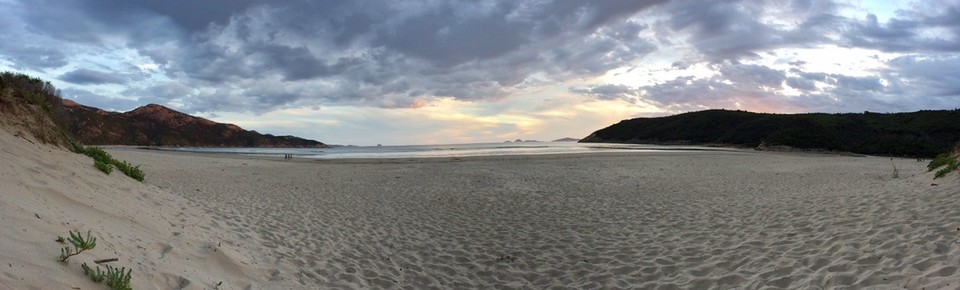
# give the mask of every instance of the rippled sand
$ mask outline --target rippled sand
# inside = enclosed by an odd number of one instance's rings
[[[933,181],[923,170],[925,163],[896,159],[901,178],[893,179],[890,158],[746,152],[687,152],[431,159],[412,160],[287,161],[113,149],[114,155],[144,165],[149,182],[203,205],[215,217],[209,226],[233,242],[251,244],[264,253],[257,266],[275,269],[270,279],[313,287],[391,288],[558,287],[591,288],[809,288],[843,286],[879,288],[958,288],[960,279],[960,188],[957,178]]]

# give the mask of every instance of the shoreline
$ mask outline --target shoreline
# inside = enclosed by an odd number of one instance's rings
[[[194,156],[214,158],[258,160],[266,160],[286,162],[327,163],[373,164],[406,162],[422,162],[426,163],[472,161],[479,160],[507,160],[549,158],[565,159],[592,156],[599,156],[604,157],[619,156],[626,157],[638,155],[673,155],[725,153],[734,154],[765,154],[791,156],[856,157],[865,157],[911,159],[903,157],[878,156],[836,152],[804,151],[805,150],[792,151],[762,150],[720,147],[716,151],[709,148],[688,148],[684,147],[661,149],[635,148],[614,148],[619,152],[577,152],[522,154],[458,156],[391,157],[360,157],[338,158],[305,158],[294,154],[292,159],[284,159],[281,153],[253,153],[185,151],[145,148],[141,146],[129,146],[114,145],[102,147],[108,150],[117,151],[136,151],[183,156]]]

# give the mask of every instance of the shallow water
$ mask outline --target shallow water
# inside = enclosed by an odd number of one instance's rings
[[[733,149],[691,146],[666,146],[638,144],[582,143],[566,142],[517,142],[513,143],[486,143],[464,144],[430,145],[378,146],[337,146],[329,148],[197,148],[193,147],[173,148],[166,148],[162,150],[210,153],[219,153],[283,157],[286,153],[298,158],[327,159],[364,158],[416,158],[521,155],[563,154],[584,153],[613,152],[634,152],[687,151],[720,151]]]

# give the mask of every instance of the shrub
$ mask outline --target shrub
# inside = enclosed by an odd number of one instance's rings
[[[131,290],[130,282],[132,269],[126,269],[122,267],[118,269],[113,267],[109,266],[106,266],[107,270],[106,279],[106,284],[113,290]]]
[[[112,171],[113,169],[112,165],[111,165],[100,160],[95,160],[95,164],[94,164],[96,168],[109,175]]]
[[[84,262],[81,267],[85,275],[89,276],[96,283],[104,282],[111,290],[131,290],[130,282],[132,269],[127,269],[123,267],[117,268],[107,265],[106,271],[102,271],[100,267],[92,268]],[[69,257],[77,255],[83,251],[95,248],[96,244],[96,238],[91,235],[89,230],[85,238],[80,232],[76,233],[69,231],[70,238],[66,239],[59,237],[56,241],[61,244],[67,242],[74,246],[74,249],[67,247],[62,248],[59,262],[66,264]]]
[[[127,269],[123,267],[117,268],[107,265],[106,267],[106,271],[101,271],[100,267],[96,265],[96,268],[90,268],[85,262],[82,266],[84,274],[89,276],[91,280],[97,283],[104,282],[113,290],[128,290],[132,289],[130,285],[131,275],[132,269]]]
[[[122,172],[126,175],[134,179],[143,182],[145,175],[138,165],[134,166],[126,161],[122,161],[114,160],[113,165],[117,167],[118,170]]]
[[[85,262],[81,266],[84,272],[84,274],[89,276],[94,282],[99,283],[103,281],[106,277],[105,273],[100,270],[99,266],[96,267],[95,270],[90,268]]]
[[[91,147],[86,147],[82,149],[84,154],[96,160],[101,161],[105,163],[113,163],[114,160],[110,154],[101,148],[97,147],[89,146]]]
[[[955,158],[953,158],[948,160],[947,164],[941,169],[936,172],[934,178],[939,178],[944,176],[947,174],[960,168],[960,162]]]
[[[949,160],[954,159],[949,153],[943,153],[938,155],[928,164],[927,169],[928,167],[928,172],[931,171],[948,164]]]
[[[75,233],[73,231],[69,231],[69,238],[65,240],[70,243],[74,248],[66,247],[61,248],[61,254],[58,260],[58,262],[66,264],[69,258],[78,254],[86,250],[92,249],[96,247],[96,238],[91,235],[88,230],[87,237],[85,237],[79,231]],[[63,237],[58,237],[57,241],[63,241]]]
[[[71,151],[77,154],[84,154],[85,152],[84,153],[85,148],[81,144],[77,143],[72,140],[68,140],[68,146]]]
[[[935,172],[935,178],[940,178],[953,171],[956,171],[960,166],[960,161],[958,161],[956,156],[952,156],[952,155],[948,153],[944,153],[939,155],[931,161],[928,165],[928,172],[941,168],[941,169]]]
[[[139,165],[135,166],[125,161],[116,160],[107,152],[101,148],[92,146],[85,147],[78,144],[72,144],[72,151],[77,153],[86,155],[94,159],[95,163],[95,167],[108,174],[112,172],[113,167],[115,167],[126,175],[138,181],[143,181],[145,176],[144,172],[140,169]]]

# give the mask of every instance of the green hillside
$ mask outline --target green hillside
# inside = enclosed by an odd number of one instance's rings
[[[821,113],[803,114],[770,114],[723,110],[708,110],[655,118],[640,118],[625,120],[595,132],[580,142],[588,142],[671,144],[718,144],[736,146],[755,147],[761,144],[790,146],[795,148],[840,151],[876,155],[931,157],[950,150],[960,141],[960,109],[956,110],[922,111],[907,113],[869,113],[825,114]]]

